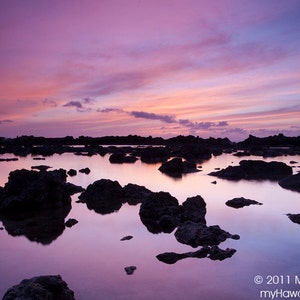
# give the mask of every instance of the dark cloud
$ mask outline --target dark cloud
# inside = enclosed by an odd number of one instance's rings
[[[91,98],[87,97],[86,97],[82,99],[83,103],[88,104],[94,104],[95,102],[95,100]]]
[[[42,101],[43,104],[49,106],[53,107],[57,107],[57,103],[53,100],[46,98]]]
[[[159,120],[166,123],[177,123],[176,118],[175,120],[174,116],[168,115],[163,115],[152,113],[145,112],[141,111],[132,111],[128,113],[136,118],[142,118],[146,119]]]
[[[6,119],[4,120],[0,120],[0,124],[7,123],[11,123],[14,121]]]
[[[102,109],[97,109],[97,112],[106,113],[114,112],[118,112],[120,113],[125,112],[124,110],[115,108],[106,108]]]
[[[79,109],[82,109],[83,107],[81,103],[82,102],[76,101],[71,101],[63,105],[63,107],[75,107]]]

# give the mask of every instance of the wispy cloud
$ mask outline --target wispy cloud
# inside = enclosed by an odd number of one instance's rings
[[[0,120],[0,124],[8,123],[12,123],[13,121],[8,119],[6,120]]]
[[[71,101],[63,105],[63,107],[75,107],[79,109],[82,109],[83,107],[81,103],[82,102],[76,101]]]
[[[181,126],[188,128],[192,132],[194,132],[198,130],[204,130],[215,129],[219,127],[226,127],[229,125],[227,121],[211,122],[193,122],[187,119],[179,119],[178,121],[174,115],[166,115],[153,113],[142,111],[127,111],[122,109],[112,108],[105,108],[103,109],[99,109],[96,111],[103,113],[112,113],[110,112],[124,113],[132,116],[136,118],[139,118],[151,120],[158,120],[164,123],[172,124],[176,124],[180,125],[178,128]]]

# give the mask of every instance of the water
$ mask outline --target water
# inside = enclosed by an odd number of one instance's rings
[[[72,196],[72,209],[67,218],[75,218],[80,222],[73,227],[65,229],[62,235],[47,246],[30,241],[25,237],[12,237],[4,230],[0,231],[0,298],[9,287],[18,283],[23,279],[41,275],[60,274],[74,292],[77,300],[123,299],[260,299],[260,290],[300,290],[300,286],[294,284],[295,275],[300,278],[299,250],[300,246],[300,225],[290,222],[286,213],[300,213],[300,200],[299,193],[283,189],[276,182],[266,181],[244,181],[233,182],[206,175],[217,167],[223,168],[229,165],[237,165],[241,159],[228,154],[213,158],[202,164],[202,171],[184,176],[180,179],[173,179],[157,171],[160,164],[145,164],[138,161],[133,164],[110,164],[107,157],[98,156],[88,157],[68,154],[50,156],[44,161],[36,161],[30,156],[11,162],[1,162],[0,185],[4,186],[10,171],[23,168],[29,169],[34,165],[45,164],[54,168],[77,169],[88,167],[92,170],[89,175],[79,173],[74,177],[67,177],[70,182],[84,187],[98,179],[105,178],[119,181],[122,186],[131,183],[142,185],[153,191],[165,191],[176,197],[181,204],[187,197],[201,195],[207,203],[207,212],[206,219],[208,225],[218,224],[222,229],[241,236],[240,240],[228,240],[219,246],[224,249],[228,247],[238,250],[232,257],[223,261],[212,261],[208,259],[186,258],[171,266],[156,260],[156,255],[165,252],[173,252],[182,253],[196,250],[189,246],[178,243],[173,234],[151,234],[141,222],[138,215],[139,206],[123,205],[119,212],[106,215],[101,215],[87,209],[84,204],[75,202],[79,194]],[[264,204],[236,209],[226,206],[224,202],[236,197],[243,197],[253,199]],[[134,265],[138,268],[133,275],[127,275],[123,267]],[[292,160],[300,162],[300,156],[275,158],[287,163]],[[276,284],[268,284],[268,275],[279,276],[280,282]],[[257,275],[263,276],[264,282],[256,285],[253,279]],[[119,240],[126,235],[132,235],[133,239],[126,241]],[[293,169],[295,173],[300,170],[298,162]],[[260,159],[254,156],[245,159]],[[218,184],[211,184],[215,179]],[[289,285],[286,278],[290,278]]]

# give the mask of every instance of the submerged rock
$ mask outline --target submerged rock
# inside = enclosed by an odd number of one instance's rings
[[[249,180],[253,179],[262,180],[279,180],[283,178],[292,174],[293,172],[291,167],[282,162],[272,161],[273,162],[268,162],[257,160],[243,160],[239,162],[239,166],[229,166],[222,170],[209,173],[209,175],[216,176],[220,178],[223,178],[231,180],[249,179]]]
[[[300,192],[300,173],[299,173],[292,175],[285,178],[279,181],[279,185],[284,188],[287,189],[294,191]]]
[[[83,168],[79,170],[80,173],[87,174],[87,175],[92,171],[87,167],[85,168]]]
[[[15,300],[20,299],[28,300],[32,299],[37,300],[53,299],[58,300],[75,300],[74,293],[72,290],[70,290],[67,284],[60,275],[50,275],[48,276],[44,276],[34,277],[30,279],[25,279],[19,284],[12,287],[7,290],[2,299],[3,300]]]
[[[241,208],[245,206],[256,205],[262,205],[262,203],[260,203],[254,200],[248,199],[243,198],[245,197],[241,197],[239,198],[233,198],[232,200],[228,200],[225,204],[228,206],[235,208]]]
[[[137,161],[137,158],[135,156],[129,155],[125,155],[127,154],[122,152],[118,152],[110,155],[109,160],[112,163],[116,163],[120,164],[125,163],[133,163]]]

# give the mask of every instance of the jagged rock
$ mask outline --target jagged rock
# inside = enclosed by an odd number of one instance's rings
[[[45,209],[56,207],[60,207],[71,204],[70,191],[71,187],[78,188],[70,183],[66,183],[66,171],[62,169],[46,172],[47,171],[40,172],[22,169],[23,170],[17,170],[10,172],[8,180],[4,187],[0,197],[0,212],[3,214],[10,214],[22,213],[25,211],[29,211]]]
[[[83,189],[70,183],[66,183],[66,171],[62,169],[51,171],[42,171],[38,172],[33,170],[27,170],[23,169],[14,171],[9,174],[8,181],[1,190],[0,195],[0,218],[5,228],[10,235],[15,236],[25,235],[30,240],[45,244],[49,244],[59,236],[65,230],[64,220],[71,209],[71,196],[75,190]]]
[[[71,169],[66,173],[70,176],[76,176],[77,175],[77,171],[75,169]]]
[[[135,271],[137,268],[136,266],[129,266],[124,268],[126,273],[128,274],[126,275],[132,275]]]
[[[107,214],[118,211],[121,207],[124,202],[122,186],[116,181],[114,181],[107,179],[102,179],[96,181],[88,186],[84,192],[79,196],[80,202],[86,203],[87,207],[92,210],[98,213],[103,214]]]
[[[65,222],[65,226],[70,228],[71,227],[78,223],[79,222],[75,219],[71,218],[69,219]]]
[[[135,184],[129,183],[123,187],[123,190],[124,202],[126,202],[130,205],[136,205],[143,202],[143,201],[153,192],[143,186],[140,186]]]
[[[42,171],[40,172],[45,171],[46,171],[50,168],[52,167],[45,165],[40,165],[38,166],[32,166],[31,169],[33,170],[37,169],[36,170]]]
[[[210,252],[210,248],[206,246],[197,251],[193,252],[181,253],[180,254],[172,252],[168,252],[160,254],[156,256],[158,260],[168,264],[173,264],[177,262],[179,260],[191,257],[194,258],[204,258],[208,256]]]
[[[262,205],[262,203],[260,203],[254,200],[248,199],[243,198],[245,197],[241,197],[239,198],[234,198],[230,200],[228,200],[225,204],[228,206],[235,208],[241,208],[245,206],[254,205]]]
[[[300,214],[287,214],[287,215],[291,221],[295,223],[300,224]]]
[[[258,160],[242,160],[239,164],[239,166],[229,166],[222,170],[209,173],[209,175],[216,176],[220,178],[223,178],[231,180],[250,179],[255,179],[259,180],[260,179],[265,180],[263,179],[274,180],[279,180],[283,178],[292,174],[292,168],[284,163],[275,161],[269,162],[262,161]]]
[[[224,259],[232,257],[232,256],[236,251],[237,250],[228,248],[224,250],[219,248],[218,246],[206,246],[194,252],[179,253],[169,252],[163,253],[156,256],[158,260],[168,264],[173,264],[180,260],[187,258],[204,258],[208,257],[212,260],[224,260]]]
[[[85,168],[83,168],[78,171],[81,173],[88,174],[92,171],[87,167]]]
[[[226,248],[225,250],[221,249],[217,246],[213,246],[210,248],[210,252],[209,257],[211,260],[219,260],[221,261],[228,258],[232,257],[236,250],[231,248]]]
[[[0,162],[7,162],[14,161],[18,161],[18,158],[0,158]]]
[[[294,191],[300,192],[300,173],[299,173],[292,175],[285,178],[279,181],[279,185],[284,188],[287,189]]]
[[[142,222],[147,228],[150,232],[154,233],[158,233],[162,232],[169,233],[173,231],[178,225],[180,221],[180,207],[177,199],[169,194],[165,192],[159,192],[157,193],[152,193],[145,199],[141,205],[139,213]]]
[[[179,226],[175,233],[175,236],[178,242],[189,245],[193,247],[204,246],[218,245],[223,242],[228,238],[232,238],[237,239],[238,237],[237,235],[233,235],[221,229],[218,225],[208,226],[200,223],[196,223],[191,221],[187,221]]]
[[[179,156],[168,161],[163,163],[159,168],[160,171],[172,177],[181,177],[183,173],[184,174],[196,172],[199,172],[195,163],[188,161],[184,161]]]
[[[168,150],[164,147],[146,147],[148,148],[143,148],[139,150],[139,154],[141,158],[141,161],[145,163],[154,163],[163,162],[167,160],[170,156],[170,154]]]
[[[114,153],[110,155],[109,160],[112,163],[120,163],[118,164],[127,163],[133,163],[137,161],[137,158],[134,156],[130,155],[126,155],[126,153],[120,152],[116,153]]]
[[[74,293],[72,290],[70,290],[67,284],[60,275],[51,275],[45,276],[34,277],[30,279],[24,279],[21,283],[10,288],[6,292],[1,300],[32,300],[30,299],[39,300],[51,299],[60,300],[75,300]]]
[[[130,235],[126,236],[123,237],[123,239],[122,237],[120,241],[123,241],[130,240],[134,237]]]
[[[186,201],[182,203],[183,210],[181,214],[181,222],[184,222],[188,220],[192,221],[196,223],[206,224],[205,216],[206,214],[206,204],[204,200],[201,196],[197,195],[198,196],[191,197],[186,199]]]

